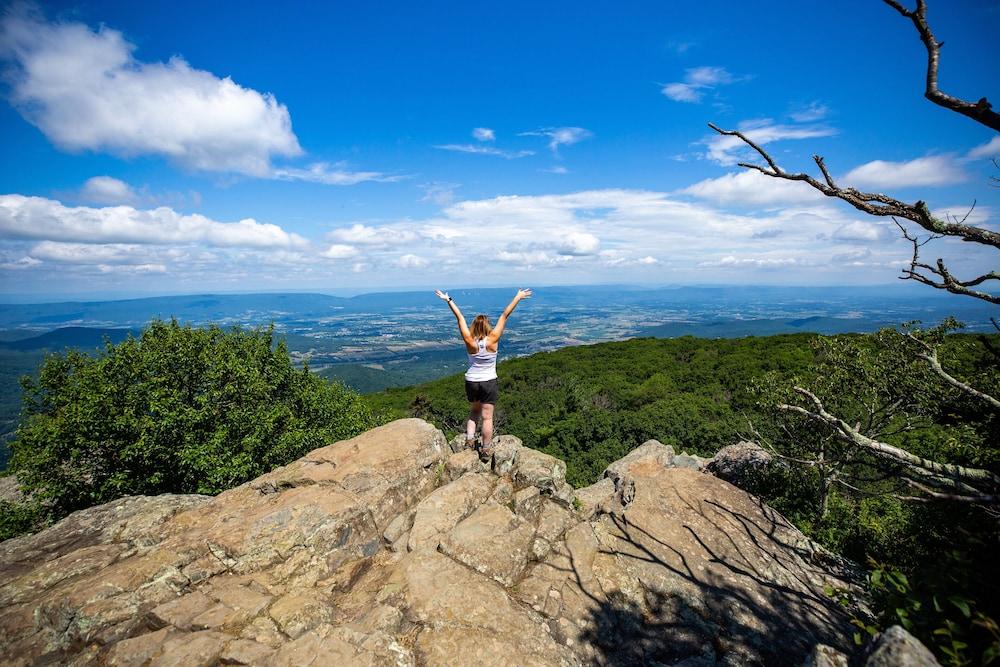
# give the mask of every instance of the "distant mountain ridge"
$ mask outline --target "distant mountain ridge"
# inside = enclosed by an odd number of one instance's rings
[[[151,297],[103,301],[73,301],[33,304],[0,304],[0,328],[28,327],[37,328],[65,325],[112,326],[142,326],[154,318],[167,319],[171,318],[198,323],[210,322],[233,323],[244,321],[265,322],[291,313],[298,318],[328,317],[337,313],[436,306],[434,295],[428,290],[402,292],[377,292],[348,297],[316,293],[207,294]],[[593,286],[551,286],[536,289],[536,298],[547,303],[586,308],[604,303],[629,304],[659,304],[666,307],[688,304],[700,307],[711,305],[723,311],[754,307],[779,301],[815,311],[833,304],[842,309],[864,308],[871,309],[882,303],[904,305],[915,313],[948,310],[971,321],[988,319],[981,304],[958,303],[944,295],[877,287],[697,286],[648,288],[634,286],[597,285]],[[491,312],[505,305],[512,288],[450,289],[450,294],[468,311]],[[802,314],[787,313],[789,319],[803,318]]]
[[[114,344],[119,343],[130,335],[137,336],[141,331],[136,329],[72,327],[63,327],[39,335],[12,341],[0,342],[0,348],[14,351],[61,350],[65,348],[95,348],[103,346],[105,339]]]

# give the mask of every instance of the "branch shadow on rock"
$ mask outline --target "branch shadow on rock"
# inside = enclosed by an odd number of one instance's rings
[[[824,593],[817,579],[809,574],[822,571],[802,558],[799,545],[781,540],[778,530],[790,525],[774,510],[761,512],[768,526],[714,500],[698,502],[699,508],[682,498],[678,499],[700,515],[700,520],[681,523],[692,540],[680,549],[653,535],[648,528],[629,522],[627,516],[605,515],[602,519],[618,544],[614,550],[600,549],[601,553],[617,557],[620,563],[641,566],[651,580],[643,581],[641,602],[615,591],[608,595],[587,592],[577,574],[577,583],[593,603],[581,639],[594,648],[596,663],[616,667],[653,664],[694,666],[720,664],[798,666],[816,643],[824,643],[850,653],[850,616],[844,607]],[[753,555],[733,537],[745,530]],[[656,580],[668,582],[662,591],[657,589]]]

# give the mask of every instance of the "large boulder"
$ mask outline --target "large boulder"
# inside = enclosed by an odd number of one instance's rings
[[[463,519],[481,505],[490,494],[494,486],[494,478],[486,474],[468,473],[454,482],[437,489],[417,504],[407,546],[410,551],[422,548],[438,549],[439,541]]]
[[[358,437],[315,450],[299,460],[213,498],[198,496],[131,497],[79,512],[41,533],[0,544],[0,638],[6,664],[209,665],[221,664],[498,665],[667,664],[800,665],[818,642],[833,651],[849,651],[852,613],[824,595],[824,585],[850,590],[851,580],[801,546],[809,541],[761,501],[715,477],[675,467],[672,449],[651,441],[609,467],[607,478],[573,496],[562,461],[524,447],[512,436],[501,436],[491,466],[476,463],[465,451],[453,454],[443,435],[425,421],[410,419],[393,422]]]
[[[534,449],[524,447],[519,450],[516,462],[512,471],[513,482],[518,487],[534,486],[551,495],[565,485],[566,469],[566,464],[558,458]]]
[[[758,444],[750,441],[741,442],[721,448],[711,460],[706,464],[706,470],[712,474],[741,488],[752,489],[762,480],[774,463],[774,456]]]
[[[629,452],[626,456],[612,463],[605,469],[603,477],[611,479],[619,491],[631,476],[632,469],[663,468],[672,467],[675,454],[673,448],[656,440],[648,440],[638,447]]]
[[[506,506],[494,503],[484,503],[469,516],[459,523],[440,544],[440,551],[475,570],[492,578],[508,587],[514,585],[527,563],[536,527],[530,522],[514,513]]]
[[[918,640],[900,626],[896,625],[889,628],[875,637],[865,652],[864,667],[939,667],[940,664],[931,652]]]

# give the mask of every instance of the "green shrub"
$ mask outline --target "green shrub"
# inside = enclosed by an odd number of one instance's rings
[[[186,493],[217,493],[287,463],[313,449],[356,434],[375,425],[373,414],[355,393],[293,366],[284,343],[273,344],[273,328],[253,329],[194,328],[156,320],[136,338],[131,337],[92,356],[73,350],[45,357],[37,380],[23,378],[24,398],[20,425],[13,442],[12,466],[24,488],[59,517],[71,511],[131,494]]]
[[[37,503],[31,501],[14,503],[6,500],[0,500],[0,541],[5,540],[35,531],[45,525],[47,517],[47,513],[44,507]]]

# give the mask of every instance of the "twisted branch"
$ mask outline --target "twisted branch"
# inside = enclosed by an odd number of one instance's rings
[[[907,332],[906,337],[920,346],[923,352],[917,352],[918,357],[928,362],[931,369],[949,385],[986,403],[996,410],[1000,410],[1000,401],[990,395],[976,389],[956,378],[944,370],[937,357],[937,349],[926,342]]]
[[[944,43],[936,40],[926,20],[926,4],[924,0],[917,0],[916,10],[908,10],[896,0],[882,0],[903,16],[912,21],[927,51],[928,58],[926,80],[925,97],[934,103],[968,117],[992,129],[1000,131],[1000,115],[992,110],[992,106],[985,96],[973,103],[951,96],[938,89],[938,71],[940,50]]]
[[[919,261],[919,251],[922,246],[935,239],[942,238],[941,234],[931,234],[921,241],[917,236],[911,235],[899,221],[893,218],[894,222],[906,240],[910,241],[913,247],[913,252],[908,269],[903,269],[900,279],[905,280],[915,280],[929,286],[956,294],[974,297],[991,303],[1000,304],[1000,297],[980,290],[968,289],[989,280],[1000,280],[1000,273],[992,271],[967,281],[960,281],[953,276],[944,264],[942,259],[938,259],[936,267]],[[940,282],[919,272],[925,271],[939,277]]]
[[[900,227],[907,239],[914,243],[914,256],[909,270],[904,270],[903,279],[913,279],[936,288],[994,303],[1000,304],[1000,297],[984,291],[969,289],[987,280],[1000,280],[1000,273],[990,272],[969,281],[960,281],[951,274],[940,258],[936,267],[918,262],[918,249],[929,240],[946,236],[955,236],[965,241],[978,243],[1000,249],[1000,233],[966,224],[968,213],[960,220],[946,221],[933,215],[925,202],[919,200],[911,205],[884,194],[863,192],[853,188],[844,188],[837,185],[827,169],[823,157],[816,155],[812,156],[824,178],[823,182],[806,173],[791,173],[783,170],[765,150],[738,130],[724,130],[712,123],[708,123],[709,127],[721,135],[735,136],[752,148],[766,161],[768,167],[740,161],[739,166],[757,171],[771,177],[794,181],[803,181],[826,196],[836,198],[846,202],[858,210],[874,216],[889,217]],[[896,217],[910,220],[931,233],[932,237],[920,243],[902,228]],[[922,269],[940,277],[940,283],[920,273],[916,269]]]
[[[796,386],[794,390],[812,403],[813,409],[807,409],[797,405],[783,404],[776,406],[781,410],[794,413],[824,424],[829,427],[840,440],[868,451],[883,459],[902,465],[912,474],[916,475],[929,485],[941,489],[952,489],[967,497],[996,498],[994,494],[986,493],[976,487],[984,484],[991,488],[1000,487],[1000,477],[991,471],[941,463],[920,457],[897,447],[867,437],[849,424],[826,410],[821,400],[809,390]]]
[[[823,175],[825,182],[821,182],[807,173],[793,173],[783,170],[766,151],[738,130],[724,130],[712,123],[708,123],[709,127],[721,135],[735,136],[752,148],[767,162],[768,167],[740,161],[737,166],[755,170],[772,177],[795,181],[803,181],[827,196],[841,199],[861,211],[874,216],[903,218],[914,222],[927,231],[944,236],[955,236],[967,241],[979,243],[1000,249],[1000,233],[966,224],[962,221],[948,222],[933,215],[925,202],[919,200],[911,205],[884,194],[863,192],[853,188],[838,187],[826,168],[823,157],[814,154],[813,158]]]

